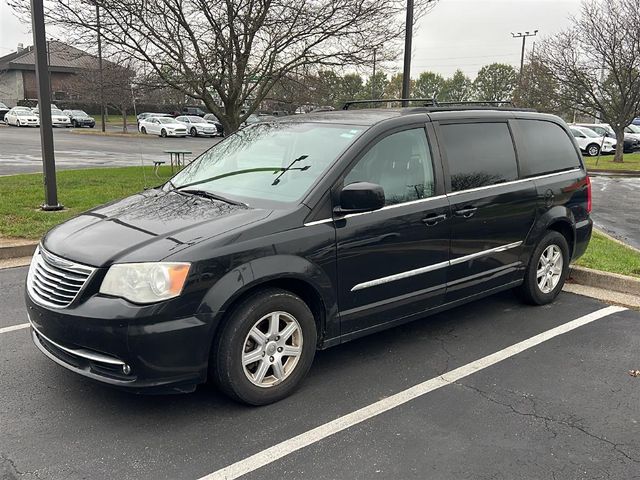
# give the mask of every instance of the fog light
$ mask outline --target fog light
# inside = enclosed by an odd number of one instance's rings
[[[131,367],[129,365],[125,364],[124,366],[123,364],[122,370],[125,375],[129,375],[131,372]]]

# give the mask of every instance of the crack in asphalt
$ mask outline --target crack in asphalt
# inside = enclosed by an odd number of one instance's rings
[[[0,475],[2,475],[2,480],[13,480],[17,479],[26,475],[31,475],[38,479],[43,479],[39,475],[37,471],[27,471],[23,472],[19,470],[14,460],[9,457],[5,455],[0,453]],[[8,465],[8,471],[4,471],[3,465]]]
[[[531,403],[533,412],[524,412],[519,410],[509,403],[502,402],[490,396],[490,394],[476,387],[459,382],[454,384],[476,392],[483,398],[495,404],[508,408],[517,415],[534,418],[543,421],[545,425],[545,429],[551,433],[556,437],[558,433],[549,428],[549,423],[554,423],[563,425],[572,429],[575,429],[592,438],[608,445],[616,452],[634,463],[640,463],[640,459],[635,458],[620,448],[623,444],[613,442],[590,432],[576,423],[584,420],[571,415],[566,420],[546,416],[537,413],[535,402],[531,395],[517,393],[528,400]]]

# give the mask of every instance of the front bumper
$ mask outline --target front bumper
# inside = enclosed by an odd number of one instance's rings
[[[26,303],[34,343],[45,355],[58,364],[74,372],[97,381],[136,392],[153,393],[173,393],[193,391],[197,385],[206,381],[212,322],[208,316],[186,316],[175,318],[163,306],[145,307],[135,306],[121,299],[93,296],[77,306],[63,309],[54,309],[37,305],[26,292]]]
[[[188,135],[187,131],[168,131],[167,129],[167,136],[178,137],[184,137]]]

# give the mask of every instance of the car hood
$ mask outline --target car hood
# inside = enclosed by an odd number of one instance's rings
[[[52,229],[44,238],[42,243],[45,249],[64,258],[96,267],[107,266],[116,262],[133,262],[158,261],[212,237],[218,236],[265,218],[270,214],[270,210],[257,209],[229,204],[201,197],[157,190],[150,190],[88,211]]]

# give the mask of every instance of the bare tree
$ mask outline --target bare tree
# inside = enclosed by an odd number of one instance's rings
[[[543,42],[538,56],[561,86],[560,93],[563,104],[588,115],[599,115],[603,121],[610,124],[618,139],[614,161],[622,163],[624,130],[640,112],[640,0],[589,0],[583,2],[580,16],[573,19],[572,27]]]
[[[128,53],[133,58],[148,65],[168,85],[201,102],[221,120],[226,131],[233,131],[260,103],[275,84],[288,74],[307,67],[320,68],[336,66],[357,67],[371,63],[373,48],[377,49],[379,59],[391,58],[399,54],[398,41],[404,33],[405,0],[228,0],[217,2],[205,0],[49,0],[46,14],[50,23],[64,26],[67,31],[76,33],[96,32],[95,3],[101,8],[101,31],[105,44]],[[416,19],[427,10],[434,0],[418,0],[416,4]],[[18,11],[28,5],[28,0],[9,0]]]

